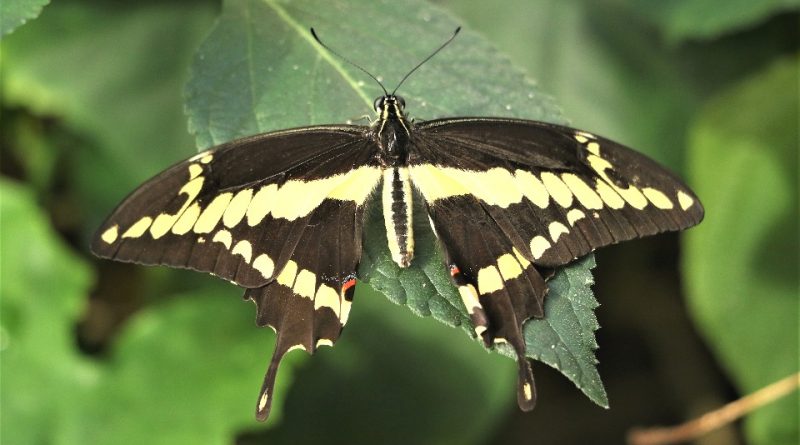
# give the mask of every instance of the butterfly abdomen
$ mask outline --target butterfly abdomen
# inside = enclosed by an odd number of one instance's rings
[[[390,252],[393,260],[401,267],[408,267],[413,257],[414,243],[412,221],[412,200],[411,185],[407,167],[392,167],[384,170],[382,190],[382,196],[383,212]]]

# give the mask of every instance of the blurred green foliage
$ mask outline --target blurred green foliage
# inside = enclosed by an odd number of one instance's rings
[[[370,108],[375,88],[356,71],[327,63],[308,44],[307,27],[314,26],[328,42],[392,84],[458,24],[466,25],[464,35],[402,87],[410,109],[420,119],[459,114],[512,115],[562,122],[551,93],[574,125],[626,142],[684,173],[706,205],[707,220],[684,239],[687,310],[717,363],[713,378],[732,384],[734,391],[715,394],[723,403],[798,370],[798,116],[797,1],[575,1],[439,2],[449,13],[427,4],[256,0],[139,2],[62,1],[46,6],[36,20],[41,1],[5,0],[0,8],[2,95],[0,211],[0,402],[2,443],[231,443],[294,442],[405,443],[506,443],[548,437],[559,443],[621,442],[624,431],[639,422],[675,423],[697,413],[701,399],[648,401],[653,406],[673,406],[666,417],[615,418],[613,389],[610,412],[595,408],[574,391],[563,396],[575,401],[565,409],[542,366],[535,369],[545,382],[538,409],[524,416],[514,411],[515,363],[483,350],[459,331],[411,314],[361,285],[352,319],[336,347],[313,357],[291,353],[282,367],[273,417],[264,427],[251,420],[255,397],[274,334],[253,328],[253,308],[236,302],[240,290],[196,274],[150,270],[92,260],[85,247],[94,229],[116,202],[143,180],[196,150],[186,122],[202,148],[241,135],[287,127],[353,119]],[[748,444],[797,444],[797,393],[746,418],[744,433]],[[627,354],[601,365],[604,378],[636,358]],[[418,313],[437,312],[428,299],[409,305]],[[564,423],[541,423],[548,410],[555,410]],[[540,83],[534,87],[511,63],[523,68]],[[545,340],[529,323],[526,335]],[[490,48],[477,30],[511,59]],[[593,338],[579,339],[591,353]],[[309,76],[323,81],[308,86]]]

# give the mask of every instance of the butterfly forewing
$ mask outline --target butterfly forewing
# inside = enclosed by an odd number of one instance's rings
[[[416,145],[410,168],[412,178],[431,208],[459,196],[475,196],[500,229],[526,259],[538,265],[552,267],[563,265],[602,246],[671,230],[679,230],[695,225],[702,219],[703,210],[698,199],[680,180],[653,161],[619,144],[583,131],[540,122],[508,119],[467,118],[429,121],[417,126]]]
[[[312,127],[303,131],[286,131],[239,140],[200,154],[176,165],[148,181],[130,195],[112,214],[102,226],[92,245],[93,252],[102,257],[144,264],[160,264],[209,272],[245,287],[260,287],[271,281],[291,258],[300,237],[314,230],[298,231],[312,218],[314,210],[326,200],[356,203],[350,210],[354,216],[380,178],[380,172],[373,162],[374,145],[363,137],[363,127]]]

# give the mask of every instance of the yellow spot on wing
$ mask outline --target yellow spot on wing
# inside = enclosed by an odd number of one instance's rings
[[[143,217],[135,223],[122,234],[122,238],[138,238],[142,236],[152,224],[153,220],[151,217]]]
[[[292,288],[294,284],[297,272],[298,266],[296,262],[289,260],[286,264],[284,268],[278,276],[277,275],[276,281],[280,284],[287,287]]]
[[[550,236],[554,243],[558,241],[559,237],[563,234],[569,234],[569,229],[565,225],[559,222],[555,221],[550,223],[548,227],[549,232]]]
[[[572,194],[566,184],[554,174],[550,172],[543,172],[541,175],[541,179],[549,194],[553,197],[554,201],[564,208],[568,208],[572,203]]]
[[[183,235],[189,232],[192,228],[200,215],[200,205],[195,201],[185,210],[176,223],[172,227],[172,233],[179,235]]]
[[[513,255],[509,254],[504,254],[498,258],[497,263],[499,271],[502,277],[506,282],[517,277],[521,275],[523,271],[520,265]]]
[[[321,339],[318,339],[316,344],[315,347],[326,346],[332,347],[334,344],[332,340],[324,338],[319,338]]]
[[[617,193],[627,202],[633,207],[640,210],[644,209],[647,206],[648,202],[644,195],[638,190],[635,186],[631,185],[627,188],[618,187],[612,184],[612,186]]]
[[[286,353],[288,353],[295,350],[301,350],[305,351],[307,350],[305,346],[301,344],[297,344],[292,346],[287,349]]]
[[[241,255],[246,263],[250,263],[252,256],[252,246],[250,242],[246,240],[240,240],[234,247],[231,252],[234,255]]]
[[[232,193],[222,193],[214,198],[206,207],[198,218],[193,230],[197,233],[209,233],[216,227],[223,215],[233,195]]]
[[[318,289],[314,297],[314,306],[315,310],[324,307],[330,308],[338,318],[340,313],[340,298],[335,289],[325,284],[321,284]]]
[[[314,296],[316,285],[316,275],[307,269],[302,269],[297,275],[293,289],[294,293],[306,298],[312,299]]]
[[[153,239],[158,239],[170,231],[170,230],[176,222],[178,218],[178,216],[165,213],[160,213],[155,219],[150,227],[150,233]]]
[[[475,288],[472,284],[467,284],[458,287],[459,294],[461,297],[462,301],[470,314],[474,314],[477,309],[483,309],[479,301],[478,294]]]
[[[601,155],[600,154],[600,147],[598,143],[596,142],[591,142],[586,146],[586,150],[591,153],[597,156]]]
[[[601,209],[603,206],[603,201],[592,188],[584,182],[581,178],[572,173],[562,174],[561,178],[582,205],[588,209]]]
[[[519,189],[525,197],[536,205],[541,208],[546,208],[549,204],[550,197],[547,190],[544,185],[536,176],[529,172],[522,170],[516,170],[515,175],[516,182]]]
[[[574,226],[577,221],[584,218],[586,216],[584,212],[578,209],[571,209],[567,214],[567,219],[570,225]]]
[[[200,162],[204,164],[207,164],[211,162],[213,158],[213,155],[209,154],[206,155],[200,158]]]
[[[212,239],[212,242],[219,242],[223,244],[228,249],[230,249],[232,242],[232,236],[230,232],[226,230],[221,230],[216,233]]]
[[[271,278],[274,272],[274,263],[272,259],[266,254],[260,254],[253,262],[252,267],[259,271],[263,277],[268,279]]]
[[[266,391],[260,396],[258,407],[259,411],[263,410],[266,406],[269,399],[269,395],[267,391]]]
[[[203,171],[203,167],[197,164],[190,164],[188,168],[189,174],[190,179],[193,179],[199,176]]]
[[[184,211],[172,227],[172,231],[174,234],[181,235],[188,233],[193,228],[196,221],[200,214],[201,210],[199,204],[195,201]]]
[[[694,199],[683,191],[678,191],[677,195],[678,201],[680,205],[682,210],[686,210],[691,207],[694,203]]]
[[[253,189],[245,189],[240,191],[232,198],[223,215],[223,223],[226,227],[231,228],[237,225],[243,219],[247,212],[253,193]]]
[[[361,167],[344,175],[344,177],[333,190],[328,193],[326,197],[332,199],[347,201],[353,201],[360,206],[366,201],[380,177],[381,173],[379,169],[375,167],[370,167]]]
[[[360,206],[364,203],[380,179],[381,173],[380,168],[369,166],[363,166],[343,174],[320,179],[307,181],[299,180],[289,180],[279,187],[273,199],[271,210],[273,217],[286,219],[291,221],[307,215],[316,208],[327,198],[340,200],[353,201]]]
[[[656,207],[660,209],[673,209],[673,204],[665,194],[658,190],[653,188],[646,187],[642,189],[642,192],[647,199]]]
[[[410,173],[413,183],[421,192],[427,202],[431,203],[440,199],[471,194],[485,203],[505,208],[512,204],[521,202],[523,196],[516,184],[516,180],[509,170],[501,168],[494,168],[484,171],[463,170],[455,168],[425,164],[410,167]]]
[[[542,236],[535,236],[531,241],[530,245],[530,249],[534,258],[534,259],[538,259],[543,255],[545,251],[551,247],[550,243],[547,239]]]
[[[531,264],[522,254],[516,247],[512,247],[512,251],[515,257],[520,264],[523,268],[524,269],[528,267]]]
[[[178,195],[185,194],[187,197],[184,203],[175,215],[162,213],[157,216],[150,227],[150,233],[153,239],[158,239],[170,231],[179,218],[195,199],[202,189],[205,177],[201,176],[187,182],[179,191]]]
[[[416,187],[420,190],[427,201],[430,202],[454,196],[466,195],[470,193],[466,186],[459,182],[456,177],[448,174],[450,170],[458,170],[426,164],[413,166],[410,169],[412,181]]]
[[[118,225],[115,224],[111,227],[102,233],[101,238],[106,244],[111,244],[117,240],[118,236]]]
[[[503,280],[498,270],[495,266],[488,266],[479,270],[478,275],[478,291],[480,295],[486,295],[504,288]]]
[[[341,301],[341,309],[340,322],[343,327],[346,324],[349,318],[350,310],[351,310],[352,302],[342,298]]]
[[[640,210],[645,208],[649,202],[636,186],[630,185],[626,188],[622,188],[614,184],[605,171],[614,167],[606,160],[598,156],[590,155],[587,159],[590,165],[605,182],[620,196],[629,204],[633,207]]]
[[[620,209],[625,206],[625,201],[620,197],[614,189],[600,178],[596,179],[596,190],[599,195],[605,204],[609,207],[613,209]]]
[[[270,184],[263,187],[253,196],[246,213],[248,225],[252,227],[261,222],[271,210],[273,200],[278,188],[276,184]]]
[[[526,400],[531,400],[532,396],[532,389],[530,384],[526,382],[526,383],[523,384],[523,390],[524,396]]]

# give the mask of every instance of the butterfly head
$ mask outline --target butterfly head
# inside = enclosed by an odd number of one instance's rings
[[[387,94],[382,96],[377,97],[374,102],[374,110],[379,114],[381,119],[399,118],[403,116],[403,111],[405,107],[405,100],[400,96],[392,94]]]

